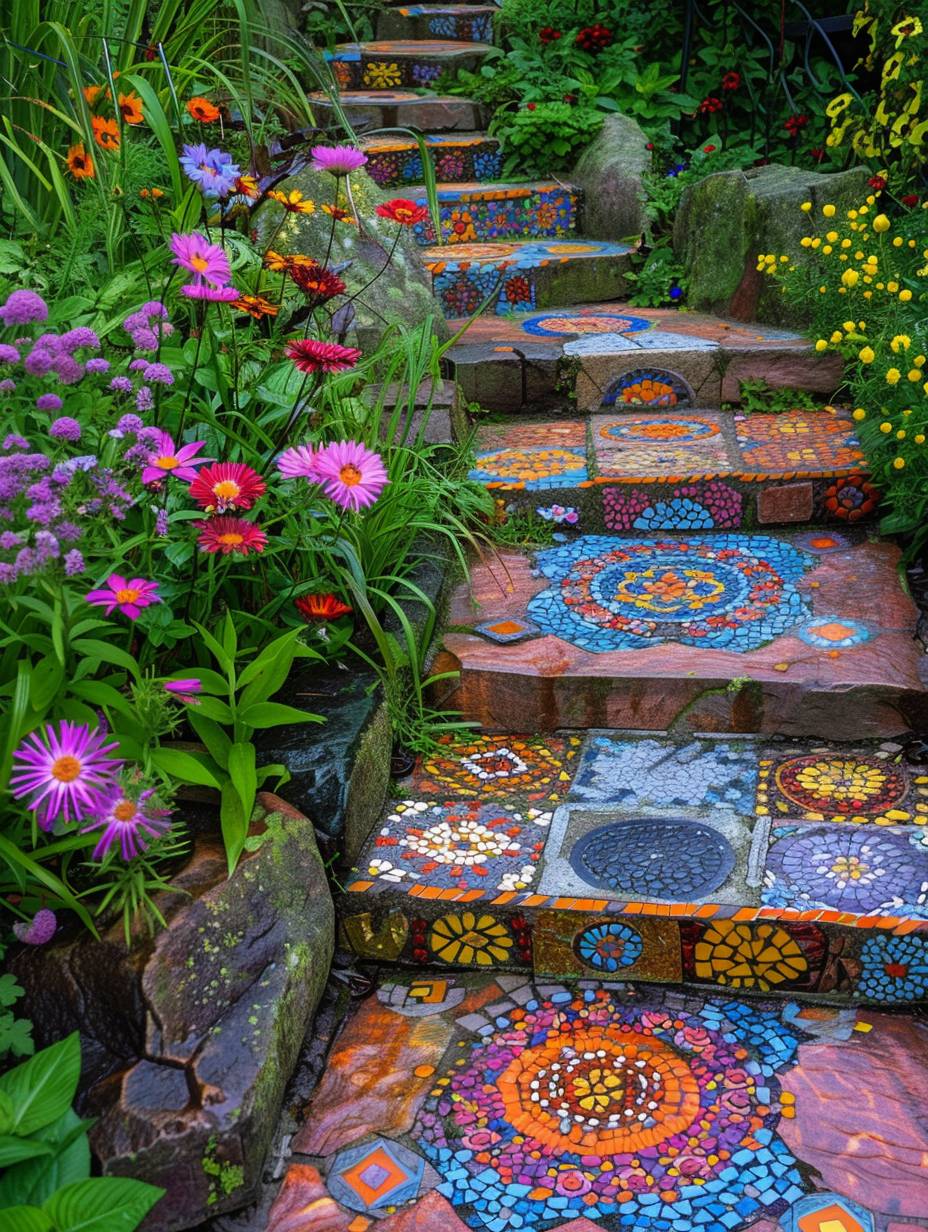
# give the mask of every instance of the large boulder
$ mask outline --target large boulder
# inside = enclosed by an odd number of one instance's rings
[[[151,1232],[171,1232],[197,1225],[208,1216],[240,1206],[254,1195],[289,1078],[327,978],[334,942],[334,908],[310,822],[275,796],[260,794],[251,836],[261,840],[228,878],[221,843],[209,837],[198,839],[191,859],[158,902],[169,923],[151,942],[141,938],[127,951],[119,922],[96,940],[85,934],[15,956],[12,967],[26,991],[24,1006],[42,1046],[77,1028],[81,1032],[84,1066],[78,1111],[97,1118],[89,1138],[104,1175],[132,1176],[167,1190],[142,1226]]]
[[[821,205],[833,202],[840,214],[859,204],[867,194],[868,169],[860,168],[838,173],[819,173],[789,166],[772,164],[743,171],[729,171],[712,174],[686,190],[676,214],[673,239],[675,252],[682,261],[688,281],[688,303],[693,309],[710,311],[741,320],[757,320],[773,324],[800,325],[806,323],[801,308],[786,304],[776,282],[755,269],[759,252],[800,257],[800,239],[811,232],[809,218],[799,207],[806,200],[813,202],[815,218],[822,220]]]
[[[651,164],[648,137],[634,120],[617,112],[607,116],[598,135],[583,153],[570,179],[583,190],[583,236],[601,240],[638,238],[647,228],[646,200],[643,179]]]
[[[431,276],[422,263],[422,249],[416,244],[411,230],[376,215],[376,206],[402,194],[396,191],[384,191],[362,170],[351,175],[351,196],[360,219],[360,227],[343,220],[335,223],[322,207],[334,204],[336,181],[328,172],[317,172],[308,166],[276,185],[276,190],[289,193],[296,188],[317,205],[313,214],[285,213],[282,206],[270,200],[256,212],[253,222],[260,244],[286,254],[305,254],[323,263],[328,252],[328,264],[333,267],[345,266],[339,273],[350,295],[362,292],[353,305],[357,316],[352,330],[363,348],[374,344],[389,323],[415,327],[431,314],[437,334],[448,335],[440,303],[433,294]],[[338,206],[351,209],[342,187]]]

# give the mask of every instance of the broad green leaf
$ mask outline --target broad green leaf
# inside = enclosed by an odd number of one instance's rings
[[[5,1232],[50,1232],[54,1226],[50,1217],[41,1208],[29,1206],[17,1206],[0,1210],[0,1224]]]
[[[196,708],[197,713],[208,719],[221,724],[230,725],[234,722],[234,715],[228,704],[216,697],[201,695]]]
[[[0,1168],[5,1168],[22,1161],[39,1156],[48,1156],[53,1154],[53,1148],[49,1144],[36,1139],[2,1135],[0,1139]],[[0,1221],[2,1221],[2,1214],[0,1214]]]
[[[139,679],[139,669],[136,660],[128,653],[120,648],[96,639],[86,638],[79,638],[71,643],[72,650],[87,658],[99,661],[108,665],[115,664],[128,670],[135,679]]]
[[[14,1107],[13,1121],[10,1129],[13,1134],[24,1136],[52,1123],[68,1110],[74,1098],[80,1073],[80,1047],[79,1034],[74,1032],[65,1038],[0,1076],[0,1090],[10,1097]]]
[[[163,1195],[164,1190],[130,1178],[116,1177],[90,1178],[67,1185],[44,1203],[43,1209],[52,1219],[57,1232],[132,1232]]]
[[[179,781],[196,785],[221,788],[221,781],[216,775],[208,759],[200,754],[163,745],[151,754],[152,761],[157,768],[170,777]]]
[[[238,716],[242,722],[253,728],[263,729],[291,723],[324,722],[323,717],[285,704],[267,701],[257,702],[239,711]]]
[[[70,1107],[59,1120],[34,1134],[31,1140],[47,1143],[54,1153],[49,1157],[36,1157],[9,1168],[0,1175],[0,1211],[7,1203],[25,1201],[35,1205],[42,1204],[64,1185],[87,1178],[90,1173],[91,1158],[87,1131],[94,1122],[81,1120]]]
[[[255,746],[249,742],[235,742],[229,750],[228,761],[228,773],[241,801],[247,820],[252,810],[257,789]]]
[[[239,696],[239,707],[268,700],[280,689],[288,677],[295,655],[295,646],[301,630],[294,629],[268,645],[240,675],[237,686],[243,690]]]
[[[249,819],[244,810],[237,790],[230,779],[225,782],[222,789],[222,797],[220,815],[222,832],[230,874],[234,870],[243,849],[247,831]]]
[[[201,624],[194,622],[206,646],[228,676],[234,672],[234,663],[225,650],[220,642]]]
[[[228,753],[232,743],[231,739],[221,726],[209,719],[202,717],[199,706],[190,708],[187,713],[187,717],[194,731],[206,747],[210,755],[219,767],[225,771],[228,767]]]

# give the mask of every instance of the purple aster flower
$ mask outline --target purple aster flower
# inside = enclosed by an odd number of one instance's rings
[[[53,529],[60,541],[65,542],[75,542],[81,539],[83,535],[83,531],[81,527],[74,522],[66,521],[62,521],[55,525]]]
[[[86,361],[85,368],[88,373],[99,374],[107,372],[111,366],[109,361],[101,357],[91,357]]]
[[[41,296],[31,290],[17,290],[11,294],[4,305],[0,309],[0,317],[6,326],[21,325],[46,320],[48,316],[48,308]]]
[[[109,388],[115,392],[122,393],[131,393],[134,387],[130,378],[123,376],[116,376],[109,382]]]
[[[60,346],[69,353],[82,348],[91,348],[97,351],[100,347],[100,341],[98,335],[88,327],[77,327],[60,335]]]
[[[21,536],[11,531],[4,531],[0,533],[0,549],[9,550],[21,546],[23,541]]]
[[[0,381],[0,393],[6,394],[12,392],[16,389],[16,384],[14,380],[6,378]]]
[[[18,434],[12,433],[3,438],[2,446],[4,450],[20,449],[21,450],[29,448],[29,442]]]
[[[138,412],[146,412],[152,409],[154,405],[154,397],[151,390],[148,386],[144,385],[138,390],[135,401]]]
[[[143,351],[157,351],[159,344],[159,339],[157,334],[154,330],[147,326],[143,326],[132,332],[132,337],[136,350]]]
[[[54,420],[49,429],[50,435],[57,438],[75,442],[81,439],[81,427],[78,421],[72,417],[64,416]]]
[[[36,811],[39,824],[46,831],[51,830],[57,820],[82,820],[98,811],[103,793],[110,791],[121,763],[107,756],[119,747],[115,742],[106,744],[106,734],[63,719],[56,724],[48,723],[42,732],[34,731],[25,738],[14,752],[10,788],[15,798],[29,797],[28,807]]]
[[[180,287],[181,294],[191,299],[205,300],[211,302],[231,302],[239,298],[239,292],[233,287],[222,287],[216,288],[210,287],[205,284],[186,284]]]
[[[69,577],[78,575],[83,572],[85,567],[83,555],[78,549],[71,549],[64,555],[64,569],[65,575]]]
[[[62,399],[57,395],[52,393],[48,393],[39,396],[36,400],[35,404],[38,409],[44,411],[51,411],[60,409],[63,404]]]
[[[0,344],[0,363],[9,364],[13,364],[19,362],[20,358],[20,354],[18,350],[15,346],[7,344]]]
[[[146,849],[150,838],[161,837],[170,827],[170,810],[154,807],[147,802],[154,793],[153,788],[142,792],[137,799],[131,799],[117,783],[112,785],[97,806],[95,819],[88,825],[82,828],[81,833],[102,829],[103,833],[93,853],[93,859],[100,859],[118,842],[122,859],[128,861]]]
[[[174,385],[174,376],[169,367],[163,363],[153,363],[147,365],[144,370],[143,377],[148,382],[170,386]]]
[[[26,518],[30,521],[43,526],[50,526],[61,514],[61,506],[58,500],[40,501],[29,506],[26,510]]]
[[[57,352],[43,345],[36,345],[24,359],[24,368],[29,375],[36,376],[47,375],[52,369],[57,358]]]
[[[38,531],[35,537],[35,551],[37,564],[42,565],[53,559],[57,559],[60,555],[60,545],[55,535],[48,531]]]
[[[47,944],[54,936],[57,929],[57,920],[54,912],[48,908],[40,908],[33,917],[31,921],[19,921],[13,924],[13,931],[18,940],[25,944],[35,946]]]
[[[195,145],[184,145],[180,163],[189,179],[197,185],[206,197],[219,198],[226,196],[231,192],[241,174],[241,168],[232,161],[231,155],[217,148],[209,149],[203,143]]]
[[[326,171],[337,177],[345,176],[364,165],[368,160],[366,155],[356,147],[345,145],[338,145],[330,147],[320,145],[311,148],[312,161],[311,166],[314,171]]]
[[[31,575],[35,570],[39,562],[35,552],[30,548],[22,548],[17,554],[14,564],[18,574],[23,575]]]
[[[107,434],[114,439],[120,439],[127,435],[135,435],[144,429],[144,422],[137,415],[129,413],[120,417],[115,428],[110,430]],[[129,385],[131,390],[131,381]]]
[[[0,584],[10,584],[16,581],[18,576],[14,565],[6,562],[0,562]]]
[[[149,365],[149,361],[141,358],[133,359],[129,364],[129,371],[144,371]]]
[[[166,508],[159,508],[156,513],[155,533],[159,537],[166,537],[169,531],[168,518],[168,514]]]

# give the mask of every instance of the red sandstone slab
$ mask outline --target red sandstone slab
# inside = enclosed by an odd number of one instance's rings
[[[508,553],[475,566],[469,585],[460,586],[452,599],[440,669],[460,669],[460,681],[450,700],[469,718],[494,731],[551,730],[561,727],[607,727],[669,730],[680,724],[690,730],[764,732],[849,738],[895,734],[914,726],[927,714],[924,656],[913,636],[917,610],[896,576],[900,550],[889,544],[845,541],[844,548],[821,555],[796,585],[812,615],[803,622],[824,630],[825,645],[809,644],[790,630],[765,645],[742,652],[667,641],[637,649],[587,650],[551,633],[504,645],[461,629],[484,622],[525,620],[530,598],[549,587],[548,578],[532,576],[532,559],[524,554]],[[848,629],[865,629],[869,639],[844,648],[835,636],[844,621]]]

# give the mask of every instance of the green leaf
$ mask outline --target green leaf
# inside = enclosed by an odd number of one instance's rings
[[[199,706],[189,708],[187,715],[189,721],[195,732],[207,749],[210,755],[219,767],[225,771],[228,767],[228,754],[232,744],[231,739],[221,726],[209,719],[202,717]]]
[[[200,680],[203,690],[207,693],[219,694],[225,696],[229,695],[229,683],[226,677],[211,669],[193,666],[188,669],[174,673],[167,679],[171,680],[195,678]]]
[[[297,628],[278,638],[265,647],[255,660],[244,669],[238,679],[238,687],[243,690],[239,697],[239,706],[245,706],[270,699],[282,686],[288,677],[296,651],[296,643],[301,631]]]
[[[49,1144],[54,1153],[51,1157],[37,1157],[8,1168],[0,1177],[0,1212],[7,1203],[25,1201],[35,1205],[42,1204],[64,1185],[89,1177],[91,1160],[87,1131],[94,1122],[81,1120],[71,1108],[59,1120],[33,1135],[33,1139]]]
[[[2,1135],[0,1139],[0,1168],[4,1168],[30,1158],[41,1156],[48,1156],[53,1154],[53,1148],[48,1144],[36,1139]]]
[[[80,1046],[79,1035],[77,1031],[0,1076],[0,1090],[9,1096],[14,1106],[14,1118],[10,1129],[15,1135],[24,1136],[51,1123],[69,1109],[75,1094],[80,1072]]]
[[[120,648],[96,639],[86,638],[79,638],[71,643],[72,649],[87,658],[104,663],[108,665],[115,664],[128,670],[135,679],[139,680],[139,667],[134,657]]]
[[[224,651],[230,660],[234,662],[237,652],[238,647],[236,626],[230,611],[227,610],[223,621],[222,630],[222,643]]]
[[[247,833],[249,819],[244,810],[237,790],[230,779],[223,784],[220,814],[221,825],[229,872],[234,871],[242,851]]]
[[[222,645],[205,627],[198,622],[194,622],[195,626],[209,650],[226,674],[230,676],[234,673],[234,662],[228,655]]]
[[[10,1014],[0,1015],[0,1054],[9,1053],[16,1057],[24,1057],[32,1055],[35,1049],[31,1035],[33,1023],[27,1019],[16,1019]]]
[[[170,777],[179,781],[196,785],[218,788],[222,785],[213,768],[209,759],[200,754],[190,751],[163,745],[151,754],[152,762],[157,768]]]
[[[41,1208],[29,1206],[8,1207],[0,1212],[4,1232],[50,1232],[54,1226],[50,1218]]]
[[[267,702],[257,702],[239,711],[238,718],[244,723],[253,728],[264,729],[286,724],[313,722],[325,722],[323,717],[285,704],[266,701]]]
[[[10,973],[6,973],[0,976],[0,1006],[9,1006],[15,1003],[24,994],[24,990],[17,982],[15,976]]]
[[[215,697],[201,695],[196,708],[197,713],[208,719],[221,724],[230,725],[234,722],[235,716],[227,703]]]
[[[64,679],[63,658],[60,663],[54,656],[44,656],[33,665],[32,672],[31,703],[36,712],[44,713],[50,705],[60,690]]]
[[[249,742],[235,742],[229,750],[228,763],[228,773],[242,804],[247,820],[252,810],[257,789],[255,746]]]
[[[164,1194],[164,1190],[130,1178],[116,1177],[90,1178],[67,1185],[44,1203],[43,1209],[52,1219],[57,1232],[132,1232]]]

